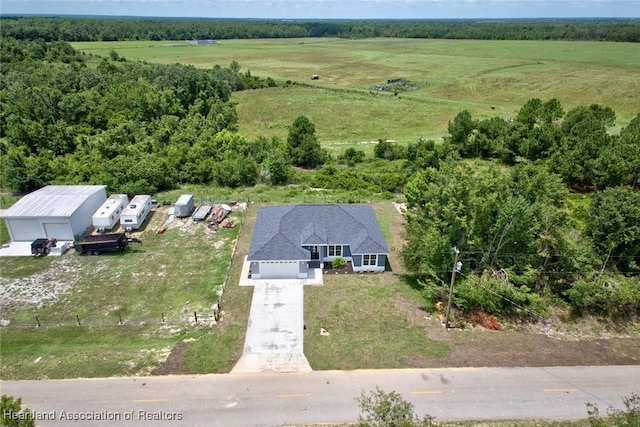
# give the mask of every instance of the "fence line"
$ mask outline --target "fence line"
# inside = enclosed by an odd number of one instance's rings
[[[247,198],[245,208],[242,214],[241,222],[240,223],[235,241],[233,246],[228,265],[227,266],[222,283],[221,288],[218,294],[218,299],[214,307],[214,313],[215,321],[218,321],[220,310],[220,303],[226,287],[230,271],[235,254],[237,246],[242,234],[242,229],[244,225],[246,217],[246,214],[249,208],[250,202]]]
[[[124,317],[120,314],[116,315],[100,317],[86,317],[76,314],[74,319],[70,317],[62,319],[35,315],[32,322],[28,323],[24,322],[13,322],[1,326],[4,328],[39,328],[69,326],[78,326],[82,327],[97,326],[138,326],[147,324],[168,325],[202,324],[211,322],[217,319],[215,314],[194,311],[192,314],[175,317],[166,316],[164,312],[153,318],[130,318]]]
[[[198,324],[216,322],[219,320],[220,306],[221,297],[227,284],[232,263],[241,234],[246,217],[246,213],[249,207],[249,201],[247,198],[247,206],[243,211],[241,220],[228,264],[225,272],[220,291],[218,293],[218,299],[213,308],[213,313],[206,313],[194,311],[191,315],[176,318],[169,318],[163,313],[156,317],[152,318],[127,318],[119,314],[110,318],[103,317],[96,320],[96,317],[86,317],[76,314],[74,320],[67,319],[54,319],[35,315],[32,322],[28,323],[22,322],[17,323],[13,322],[1,325],[1,327],[10,328],[33,328],[50,327],[73,326],[135,326],[147,324],[172,325]]]

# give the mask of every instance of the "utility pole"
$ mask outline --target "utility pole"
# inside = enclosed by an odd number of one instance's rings
[[[445,326],[447,330],[449,327],[449,316],[452,303],[453,292],[453,288],[455,281],[456,274],[459,268],[458,264],[459,250],[455,247],[455,255],[454,259],[451,279],[449,291],[448,302],[445,315]]]

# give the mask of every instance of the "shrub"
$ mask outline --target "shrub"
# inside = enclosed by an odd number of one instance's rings
[[[356,150],[355,148],[349,147],[342,154],[338,156],[338,161],[345,163],[350,166],[354,166],[355,164],[363,162],[365,158],[365,154],[363,150]]]
[[[28,408],[23,410],[21,407],[21,398],[16,399],[11,396],[6,395],[2,395],[0,403],[0,425],[14,427],[31,427],[36,425],[31,412]]]
[[[640,311],[640,291],[633,279],[628,279],[616,274],[614,277],[601,278],[600,280],[578,280],[564,293],[568,298],[572,308],[577,314],[593,314],[602,315],[613,318],[622,318],[636,314]]]
[[[428,427],[435,426],[432,416],[426,415],[421,418],[414,414],[413,405],[409,402],[403,399],[400,394],[394,391],[387,393],[376,386],[376,390],[367,395],[362,390],[360,397],[356,398],[363,413],[358,418],[358,427]]]
[[[346,261],[342,258],[338,257],[331,261],[332,268],[338,269],[346,266]]]
[[[587,408],[589,424],[593,427],[618,426],[634,427],[640,425],[640,395],[633,393],[628,397],[623,397],[622,399],[625,406],[625,410],[621,410],[610,407],[607,410],[607,418],[605,419],[601,418],[598,406],[591,403],[587,404]]]

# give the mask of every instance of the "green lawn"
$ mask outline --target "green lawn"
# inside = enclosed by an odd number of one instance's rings
[[[450,350],[447,342],[430,340],[425,334],[424,326],[412,325],[407,315],[397,309],[396,302],[403,297],[418,307],[420,298],[417,292],[413,292],[406,283],[396,277],[387,277],[394,273],[388,272],[383,274],[351,275],[325,275],[323,286],[305,288],[305,319],[304,352],[314,370],[403,368],[428,365],[428,359],[445,356]],[[330,335],[320,335],[320,328],[325,328]]]

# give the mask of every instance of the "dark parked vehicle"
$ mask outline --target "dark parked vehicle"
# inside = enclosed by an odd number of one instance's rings
[[[127,249],[129,243],[133,242],[143,244],[140,240],[136,238],[127,237],[124,233],[114,233],[112,234],[90,235],[82,236],[82,240],[74,244],[75,250],[80,253],[84,253],[92,255],[97,255],[103,252],[108,252],[123,251]]]
[[[38,238],[32,242],[31,247],[31,254],[35,256],[45,256],[49,254],[51,247],[56,247],[57,241],[55,238]]]

